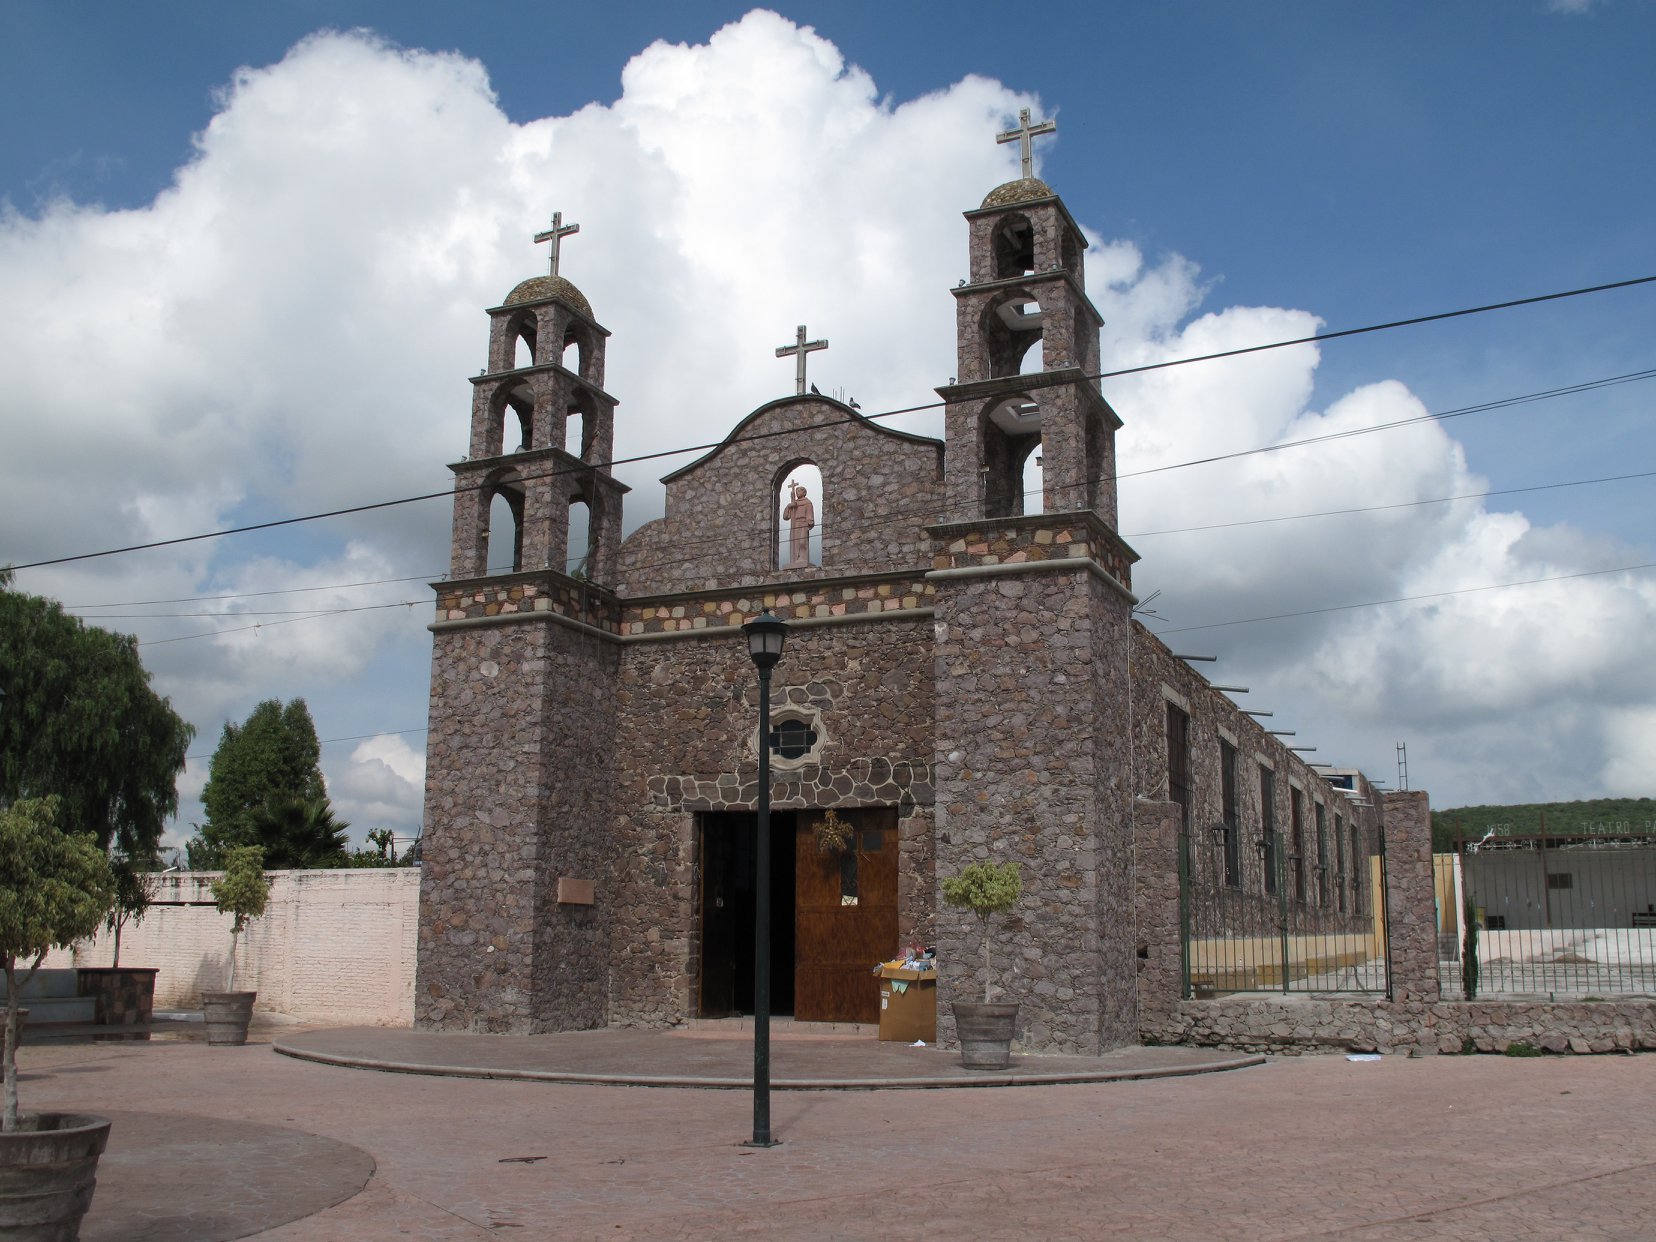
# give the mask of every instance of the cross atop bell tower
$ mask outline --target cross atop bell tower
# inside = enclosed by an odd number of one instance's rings
[[[1031,126],[1031,109],[1025,108],[1020,110],[1018,128],[998,134],[996,140],[998,145],[1016,141],[1020,143],[1022,178],[1028,179],[1033,177],[1032,162],[1033,141],[1035,137],[1056,133],[1057,129],[1056,123],[1049,119]]]
[[[555,211],[552,217],[550,229],[535,234],[534,243],[550,242],[550,276],[559,276],[560,251],[562,238],[579,232],[580,226],[577,222],[566,226],[562,224],[561,211]],[[1027,111],[1023,114],[1027,121]]]
[[[1041,513],[1093,513],[1112,531],[1116,522],[1114,430],[1121,424],[1098,389],[1100,316],[1084,289],[1086,238],[1055,192],[1033,173],[1032,149],[1035,138],[1057,132],[1054,121],[1033,122],[1028,108],[1020,110],[1017,126],[995,135],[997,144],[1019,143],[1022,177],[992,189],[977,209],[968,211],[968,280],[952,291],[957,301],[958,381],[937,391],[946,398],[947,494],[951,520],[1016,518]]]

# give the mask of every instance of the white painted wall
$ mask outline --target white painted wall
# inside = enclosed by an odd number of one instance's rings
[[[257,1007],[308,1021],[407,1027],[412,1024],[420,871],[416,868],[270,872],[272,887],[266,915],[250,924],[239,944],[235,988],[258,991]],[[127,926],[122,934],[121,965],[157,967],[156,1009],[198,1008],[202,992],[223,989],[230,944],[231,918],[216,911],[208,885],[214,873],[185,873],[161,877],[161,892],[139,926]],[[111,936],[105,933],[68,951],[53,951],[45,965],[53,967],[110,965],[112,956]]]

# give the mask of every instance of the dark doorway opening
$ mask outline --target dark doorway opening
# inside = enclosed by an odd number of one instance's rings
[[[756,814],[749,812],[705,812],[699,818],[701,949],[699,1017],[720,1017],[753,1013]],[[795,1006],[795,931],[796,813],[771,813],[771,1014],[792,1016]]]

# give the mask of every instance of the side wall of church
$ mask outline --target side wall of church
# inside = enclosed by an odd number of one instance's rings
[[[699,996],[697,918],[700,896],[697,812],[754,809],[757,799],[758,680],[739,629],[728,625],[709,637],[707,631],[624,646],[619,676],[614,834],[617,849],[615,917],[611,955],[611,1023],[661,1026],[696,1016]],[[819,750],[796,762],[773,758],[773,809],[891,807],[899,808],[899,941],[933,938],[935,876],[932,848],[932,667],[929,619],[909,618],[828,625],[795,624],[772,678],[772,714],[793,711],[810,720],[820,735]]]
[[[1169,701],[1189,715],[1189,768],[1192,863],[1198,876],[1217,885],[1224,869],[1222,837],[1215,828],[1223,820],[1221,740],[1233,745],[1237,753],[1236,812],[1240,836],[1238,892],[1275,906],[1265,889],[1260,770],[1262,763],[1274,772],[1274,823],[1292,857],[1293,798],[1300,796],[1307,908],[1317,908],[1315,806],[1323,805],[1331,870],[1336,816],[1349,840],[1350,826],[1356,822],[1367,840],[1372,840],[1380,819],[1379,800],[1367,786],[1352,799],[1330,785],[1318,771],[1269,730],[1276,718],[1258,719],[1250,715],[1140,624],[1133,624],[1133,792],[1138,797],[1158,801],[1170,799],[1167,721]],[[1352,930],[1367,928],[1369,915],[1351,912]],[[1374,803],[1366,807],[1355,805],[1358,799]]]
[[[614,697],[618,644],[535,616],[509,622],[437,628],[434,645],[416,992],[416,1023],[426,1028],[518,1033],[603,1026],[606,1019],[612,860],[607,832],[612,797]],[[593,882],[593,904],[559,903],[559,879]]]

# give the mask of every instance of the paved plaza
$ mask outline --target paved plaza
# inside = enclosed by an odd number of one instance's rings
[[[372,1050],[373,1035],[259,1027],[246,1048],[212,1048],[191,1039],[22,1049],[24,1107],[105,1111],[116,1121],[83,1237],[89,1242],[165,1242],[256,1237],[273,1242],[353,1242],[374,1239],[1052,1238],[1193,1239],[1647,1239],[1656,1235],[1651,1185],[1656,1166],[1656,1056],[1391,1058],[1359,1063],[1337,1056],[1274,1059],[1225,1072],[1052,1085],[778,1091],[772,1110],[781,1147],[760,1151],[739,1146],[751,1127],[751,1096],[741,1090],[434,1076],[350,1068],[277,1055],[272,1041]],[[592,1058],[650,1062],[649,1073],[678,1072],[700,1057],[736,1064],[746,1047],[739,1033],[696,1031],[628,1044],[635,1032],[587,1033]],[[870,1078],[900,1049],[865,1039],[783,1034],[778,1057],[796,1074]],[[1137,1066],[1210,1054],[1146,1048]],[[380,1050],[407,1057],[412,1033],[388,1031]],[[505,1039],[494,1056],[522,1067],[537,1059]],[[426,1059],[453,1060],[452,1044]]]

